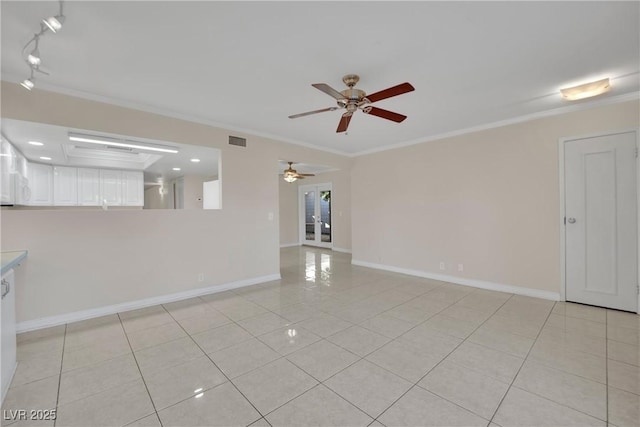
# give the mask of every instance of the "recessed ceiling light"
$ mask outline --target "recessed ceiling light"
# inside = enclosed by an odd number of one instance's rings
[[[43,146],[44,144],[40,142],[36,141],[28,141],[28,144],[36,146]]]
[[[173,170],[175,171],[179,171],[182,169],[178,167],[174,167]]]
[[[192,158],[191,160],[190,158],[190,161],[196,163],[200,162],[200,159],[196,158]]]
[[[611,89],[609,78],[607,78],[592,82],[581,85],[563,89],[560,90],[562,97],[568,100],[578,100],[596,96],[607,92]]]
[[[43,160],[52,160],[52,158],[44,156],[41,156],[40,159]]]

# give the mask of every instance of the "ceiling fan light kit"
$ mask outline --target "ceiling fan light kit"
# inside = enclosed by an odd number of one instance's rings
[[[39,42],[41,37],[49,31],[54,34],[58,32],[62,27],[65,20],[65,17],[63,13],[63,1],[59,0],[59,11],[58,15],[48,17],[40,21],[40,31],[33,36],[25,45],[22,52],[23,58],[27,55],[25,61],[30,69],[30,77],[24,80],[19,84],[29,91],[35,87],[35,83],[34,72],[38,72],[42,74],[48,75],[48,73],[40,69],[41,63],[41,57],[39,49]],[[27,48],[32,44],[34,45],[33,49],[26,55]]]
[[[354,112],[359,110],[366,114],[375,116],[399,123],[405,120],[407,117],[401,114],[375,107],[368,104],[416,90],[413,86],[407,82],[379,91],[369,95],[364,91],[355,87],[359,80],[359,76],[355,74],[349,74],[344,76],[342,80],[348,88],[340,92],[336,90],[324,83],[320,83],[312,84],[312,86],[321,91],[336,99],[337,107],[331,107],[292,115],[288,118],[293,119],[323,112],[332,111],[343,109],[347,110],[342,115],[336,131],[337,133],[346,132]]]
[[[315,174],[305,174],[299,173],[294,169],[292,167],[293,162],[287,162],[289,166],[284,172],[283,175],[283,179],[287,182],[292,183],[299,179],[303,179],[306,177],[311,176],[315,176]]]

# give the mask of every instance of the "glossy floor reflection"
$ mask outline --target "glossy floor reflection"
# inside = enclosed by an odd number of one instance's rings
[[[640,316],[574,304],[560,303],[473,288],[353,266],[347,254],[296,246],[281,250],[282,280],[18,335],[19,366],[4,404],[2,425],[111,426],[301,426],[305,425],[344,426],[372,425],[543,426],[594,425],[637,426],[640,415]],[[15,409],[57,409],[57,420],[35,422],[6,420]]]

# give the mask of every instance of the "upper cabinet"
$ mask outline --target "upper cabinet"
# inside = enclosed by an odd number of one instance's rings
[[[127,171],[122,172],[122,201],[124,206],[144,206],[144,187],[143,172]]]
[[[117,206],[122,205],[122,172],[113,170],[100,170],[100,195],[103,206]]]
[[[69,167],[53,166],[53,184],[54,182],[53,195],[54,205],[59,206],[74,206],[78,204],[78,185],[77,168]]]
[[[96,169],[78,168],[77,171],[77,179],[78,205],[83,206],[98,206],[101,204],[100,200],[100,171]]]
[[[13,173],[14,165],[14,151],[12,146],[7,141],[2,140],[0,148],[0,204],[14,204],[14,180],[15,178]]]
[[[28,169],[28,180],[31,196],[29,201],[29,205],[36,206],[49,206],[53,205],[53,167],[49,165],[30,163]]]

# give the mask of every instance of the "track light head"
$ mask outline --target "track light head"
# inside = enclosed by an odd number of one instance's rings
[[[21,82],[21,86],[30,91],[34,88],[35,84],[35,80],[33,77],[25,79]]]
[[[38,67],[41,63],[41,59],[39,51],[37,47],[28,55],[27,60],[27,61],[31,66]]]
[[[58,15],[56,16],[52,16],[42,20],[42,22],[52,33],[56,33],[61,29],[65,19],[66,18],[62,15]]]

